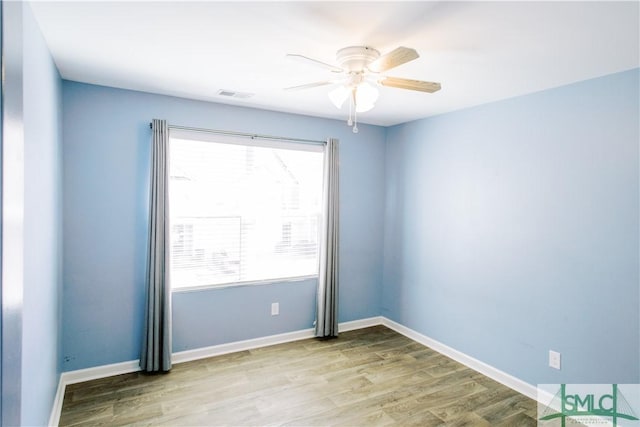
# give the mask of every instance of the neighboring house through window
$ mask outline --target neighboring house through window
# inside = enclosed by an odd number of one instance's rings
[[[171,288],[178,289],[298,278],[318,275],[318,250],[324,158],[322,145],[274,141],[258,141],[246,138],[172,131],[170,139],[170,175],[169,190],[171,234]]]

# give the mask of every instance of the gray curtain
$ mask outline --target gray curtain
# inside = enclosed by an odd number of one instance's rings
[[[329,139],[326,144],[324,174],[324,195],[323,199],[324,217],[324,224],[322,238],[320,244],[321,251],[317,303],[315,335],[319,337],[338,337],[338,287],[339,265],[339,143],[337,139]]]
[[[153,142],[152,153],[150,196],[149,237],[147,260],[146,301],[145,320],[143,334],[142,351],[140,361],[141,369],[148,372],[169,371],[171,367],[171,296],[169,278],[169,237],[168,164],[168,128],[166,120],[153,119],[152,124]]]

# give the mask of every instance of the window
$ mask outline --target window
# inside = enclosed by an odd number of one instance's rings
[[[311,276],[318,274],[318,249],[321,205],[322,201],[323,147],[318,145],[266,141],[220,135],[187,133],[172,130],[170,137],[170,178],[169,183],[171,258],[171,282],[174,289]]]

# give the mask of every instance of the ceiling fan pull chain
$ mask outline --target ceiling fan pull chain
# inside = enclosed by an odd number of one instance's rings
[[[353,88],[352,95],[352,101],[354,113],[353,129],[353,133],[358,133],[357,120],[357,99],[356,95],[357,91],[357,86]]]
[[[357,118],[357,109],[354,114],[354,118],[353,133],[358,133]]]
[[[355,101],[352,103],[354,104],[353,109],[353,133],[358,133],[358,107],[359,106],[355,105]]]
[[[349,115],[348,120],[347,122],[348,126],[353,126],[352,114],[354,103],[355,96],[354,98],[353,93],[352,91],[352,95],[349,100]]]

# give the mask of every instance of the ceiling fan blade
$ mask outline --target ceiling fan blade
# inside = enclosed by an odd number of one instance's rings
[[[343,69],[333,65],[311,58],[302,55],[296,54],[287,54],[286,57],[292,59],[322,67],[331,71],[335,73],[339,73],[343,72]]]
[[[294,91],[308,89],[321,86],[329,85],[334,83],[336,82],[332,81],[326,80],[328,81],[320,81],[301,85],[284,88],[284,90],[290,91]]]
[[[375,72],[383,72],[418,58],[420,56],[415,49],[404,47],[399,47],[379,57],[368,65],[368,70]]]
[[[386,77],[379,80],[378,83],[384,86],[424,92],[431,93],[435,92],[441,89],[441,85],[440,83],[415,80],[400,78],[390,77]]]

